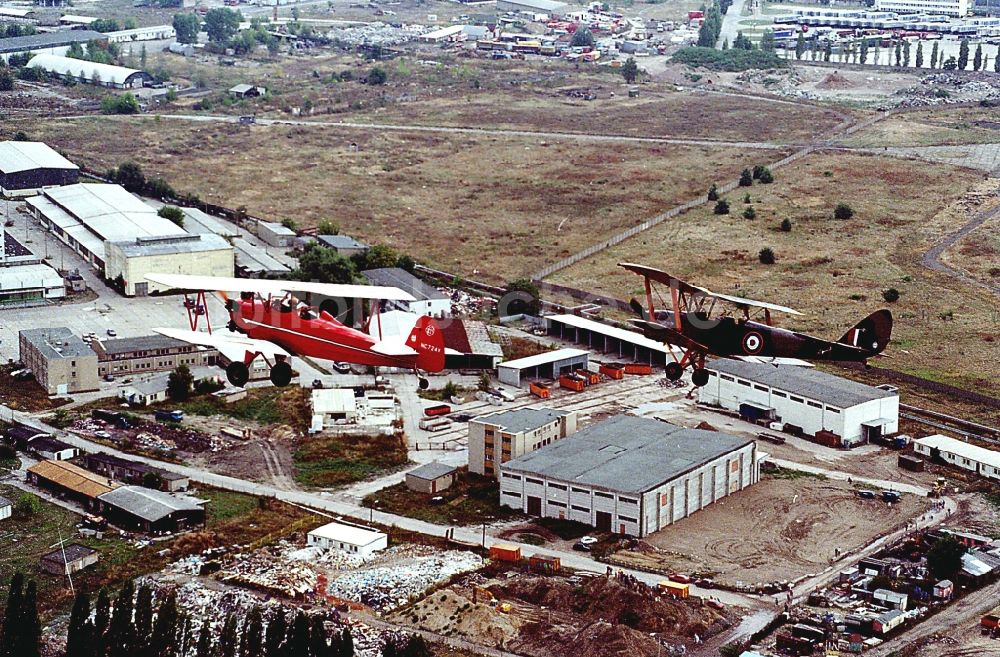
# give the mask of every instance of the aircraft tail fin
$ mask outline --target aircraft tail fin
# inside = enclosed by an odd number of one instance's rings
[[[428,372],[438,372],[444,369],[445,357],[444,337],[441,328],[435,320],[428,316],[420,316],[407,339],[406,345],[417,351],[417,367],[421,370]]]
[[[840,338],[839,343],[847,345],[870,352],[874,355],[882,352],[890,341],[893,324],[893,320],[890,310],[882,309],[871,314],[859,322]]]

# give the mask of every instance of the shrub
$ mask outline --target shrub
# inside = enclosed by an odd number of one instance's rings
[[[157,213],[160,217],[165,218],[182,228],[184,223],[184,214],[182,210],[175,206],[165,205],[159,209]]]
[[[748,206],[743,211],[742,215],[744,219],[752,220],[756,218],[756,212],[753,206]]]
[[[770,265],[776,263],[776,258],[772,248],[766,247],[759,251],[758,257],[761,264]]]
[[[730,213],[730,205],[727,199],[719,199],[715,205],[713,210],[714,214],[719,215],[726,215]]]
[[[702,67],[713,70],[737,72],[753,69],[774,69],[785,68],[789,66],[788,62],[775,53],[758,49],[754,50],[746,50],[738,48],[727,50],[717,50],[711,47],[699,47],[683,47],[674,54],[671,61],[696,67]]]
[[[782,220],[779,227],[780,231],[785,232],[791,232],[792,228],[792,222],[787,218]]]
[[[718,190],[716,184],[713,183],[709,188],[707,197],[709,201],[717,201],[719,198]]]
[[[754,166],[752,172],[752,176],[754,180],[759,180],[763,171],[767,168],[763,165],[758,164]]]
[[[900,296],[900,292],[895,288],[890,288],[883,291],[882,294],[883,299],[888,303],[893,303],[899,300]]]
[[[377,67],[373,67],[368,74],[368,84],[373,85],[384,85],[387,80],[387,75],[384,69]]]
[[[834,210],[834,218],[840,220],[850,220],[854,215],[854,210],[847,204],[842,202],[837,204]]]
[[[768,167],[763,167],[763,171],[759,177],[759,181],[763,184],[769,184],[773,183],[774,179],[773,175]]]
[[[753,177],[750,169],[744,169],[741,174],[739,181],[739,186],[743,187],[747,187],[752,186],[753,182]]]

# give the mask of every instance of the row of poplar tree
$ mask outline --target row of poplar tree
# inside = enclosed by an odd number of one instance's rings
[[[282,608],[266,619],[261,609],[255,606],[242,620],[232,613],[226,615],[219,631],[215,631],[208,616],[199,624],[178,607],[176,595],[172,590],[155,602],[152,588],[145,583],[136,588],[132,581],[127,581],[113,601],[106,589],[101,589],[93,606],[87,593],[77,593],[70,616],[66,639],[65,657],[185,657],[193,654],[197,657],[355,657],[353,637],[347,627],[328,638],[322,617],[307,617],[301,610],[287,617]],[[41,634],[35,581],[26,581],[21,573],[12,577],[0,634],[0,657],[39,657]],[[421,636],[391,638],[385,643],[381,652],[388,657],[429,657],[433,655]]]

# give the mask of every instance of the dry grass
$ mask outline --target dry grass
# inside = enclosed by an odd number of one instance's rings
[[[701,193],[709,180],[734,179],[742,168],[759,161],[733,149],[639,144],[587,143],[420,133],[416,134],[283,126],[244,128],[230,124],[200,124],[167,119],[122,120],[98,117],[25,126],[31,135],[53,144],[77,162],[102,170],[134,158],[148,175],[164,176],[177,190],[194,192],[203,199],[233,207],[245,205],[252,215],[278,219],[292,216],[302,228],[329,217],[344,231],[371,242],[385,242],[448,271],[470,274],[476,269],[493,282],[518,277]],[[351,140],[361,147],[358,153],[349,148]],[[781,157],[769,150],[766,157]],[[105,139],[112,130],[117,138]]]
[[[893,147],[914,147],[938,145],[950,145],[1000,142],[1000,122],[996,108],[966,108],[940,107],[902,113],[884,120],[856,133],[841,143],[849,146],[878,148],[886,146]]]
[[[881,291],[895,286],[903,295],[892,307],[896,320],[891,357],[881,365],[988,392],[1000,392],[1000,351],[997,344],[983,339],[982,334],[996,330],[996,302],[987,293],[922,268],[918,256],[945,234],[968,221],[965,212],[948,207],[980,178],[977,173],[940,165],[829,152],[811,156],[778,172],[775,184],[750,188],[757,214],[755,222],[742,219],[742,194],[730,194],[735,213],[725,217],[713,216],[708,208],[699,209],[554,276],[552,281],[623,297],[639,292],[640,279],[615,266],[621,260],[644,262],[720,292],[732,292],[789,305],[805,312],[805,318],[781,318],[786,326],[835,339],[860,318],[884,304]],[[832,209],[840,200],[851,204],[857,215],[850,221],[833,221]],[[777,253],[777,265],[760,265],[756,253],[767,246]],[[793,221],[793,231],[784,234],[775,229],[784,217]],[[942,320],[952,312],[953,321]]]

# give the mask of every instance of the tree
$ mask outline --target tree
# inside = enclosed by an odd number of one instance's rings
[[[969,61],[969,40],[963,38],[960,43],[959,53],[957,61],[958,70],[964,70],[967,68]]]
[[[827,41],[824,48],[824,62],[831,62],[832,52],[832,41]]]
[[[187,365],[181,364],[175,370],[170,373],[167,383],[167,395],[174,401],[180,402],[187,400],[190,395],[194,378]]]
[[[12,91],[14,88],[14,77],[7,66],[0,67],[0,91]]]
[[[903,67],[910,67],[911,57],[911,45],[910,41],[905,41],[903,45]]]
[[[1000,74],[1000,47],[998,47],[997,53],[994,60],[994,71]]]
[[[176,652],[179,613],[177,606],[176,592],[171,589],[158,607],[152,635],[152,644],[153,654],[159,657],[172,657]]]
[[[756,218],[756,212],[753,206],[747,206],[743,211],[742,215],[744,219],[752,220]]]
[[[311,622],[310,637],[310,641],[308,657],[327,657],[330,655],[338,657],[340,645],[339,636],[335,635],[334,645],[332,646],[326,641],[326,632],[323,620],[321,616],[314,616]]]
[[[895,61],[895,66],[898,67],[902,64],[902,45],[900,41],[896,41],[894,49]]]
[[[594,47],[594,39],[593,35],[589,29],[585,27],[579,27],[574,33],[570,42],[571,47]]]
[[[775,255],[772,249],[767,246],[759,251],[758,257],[761,264],[770,265],[774,264],[776,260]]]
[[[716,203],[713,209],[713,213],[716,215],[728,215],[730,212],[730,205],[727,199],[721,197]]]
[[[196,651],[196,657],[213,657],[215,652],[211,625],[209,619],[206,617],[203,622],[199,635]]]
[[[862,64],[866,64],[868,56],[868,44],[867,40],[862,40],[860,48],[860,60]]]
[[[237,631],[237,621],[236,617],[233,613],[229,613],[226,617],[219,639],[218,650],[219,657],[236,657],[239,641]],[[304,654],[293,652],[289,654]]]
[[[289,655],[308,657],[310,648],[310,624],[304,613],[300,610],[296,615],[291,625],[288,629],[288,633],[284,650]],[[221,657],[232,657],[224,654]]]
[[[129,91],[119,96],[108,95],[103,98],[101,102],[101,108],[103,113],[108,114],[134,114],[139,113],[141,108],[135,95]]]
[[[976,48],[973,59],[973,71],[978,71],[982,68],[983,62],[982,44],[978,43]]]
[[[771,52],[775,52],[775,39],[773,30],[767,28],[763,33],[760,46],[762,51]]]
[[[23,492],[18,497],[15,507],[15,513],[20,517],[25,518],[33,516],[41,510],[41,503],[38,497],[28,492]]]
[[[882,291],[882,296],[885,301],[889,303],[893,303],[897,301],[900,297],[899,291],[895,288],[890,288]]]
[[[944,579],[949,579],[955,576],[962,567],[962,557],[967,549],[953,537],[949,535],[937,540],[926,554],[927,566],[929,570],[937,580]]]
[[[958,62],[955,57],[949,57],[942,63],[942,69],[951,71],[959,69]]]
[[[198,35],[201,26],[201,22],[197,14],[193,12],[176,13],[173,17],[173,24],[176,34],[177,41],[184,44],[195,44],[198,40]]]
[[[805,36],[803,32],[799,32],[796,42],[795,51],[795,55],[797,60],[801,60],[803,55],[805,51]]]
[[[147,52],[146,45],[142,43],[140,50],[140,68],[144,70],[147,68]]]
[[[106,635],[112,618],[110,596],[106,588],[102,587],[99,591],[94,611],[94,629],[93,633],[94,639],[94,651],[96,655],[101,655],[105,654],[105,648],[108,643]],[[129,625],[131,622],[131,613],[132,605],[130,600],[128,604],[129,616]],[[126,585],[131,586],[131,580],[127,580]]]
[[[400,257],[397,251],[388,245],[377,244],[372,246],[365,252],[358,253],[352,256],[352,260],[359,271],[371,269],[375,269],[395,267]]]
[[[742,172],[739,181],[739,186],[743,187],[747,187],[752,186],[753,182],[753,177],[750,169],[745,168]]]
[[[184,212],[179,208],[175,206],[165,205],[158,210],[157,215],[167,219],[179,227],[183,228],[184,222]]]
[[[701,26],[699,29],[697,45],[703,47],[714,48],[721,32],[722,20],[719,4],[713,3],[706,12]]]
[[[932,46],[930,61],[930,69],[936,69],[938,65],[939,55],[939,45],[937,41],[935,41]]]
[[[774,182],[774,178],[772,172],[768,167],[764,167],[761,173],[759,178],[759,182],[763,184],[770,184]]]
[[[285,617],[283,608],[279,608],[276,612],[274,616],[267,625],[264,644],[264,655],[267,657],[279,657],[279,651],[285,637],[287,623]]]
[[[328,219],[320,221],[317,226],[317,233],[320,235],[335,235],[339,234],[340,228],[338,224]]]
[[[918,42],[915,58],[915,64],[917,68],[922,68],[924,63],[923,49],[922,42]]]
[[[21,612],[21,608],[24,592],[24,575],[17,571],[11,578],[3,624],[0,628],[0,657],[11,657],[14,646],[18,640],[18,632],[20,628],[18,622]]]
[[[540,313],[541,307],[539,287],[534,282],[526,278],[521,278],[508,283],[503,296],[498,307],[498,314],[502,317],[525,313],[536,316]]]
[[[355,269],[352,261],[332,250],[311,242],[305,249],[299,260],[299,268],[290,274],[290,278],[297,280],[339,284],[348,284],[353,282],[355,277]]]
[[[786,218],[782,220],[779,226],[779,230],[782,232],[791,232],[792,228],[792,222]]]
[[[38,614],[37,603],[37,586],[35,580],[30,580],[27,585],[17,619],[17,634],[12,653],[12,657],[39,657],[40,649],[41,627]]]
[[[345,627],[342,632],[341,637],[341,650],[340,657],[354,657],[355,653],[354,646],[354,640],[349,627]]]
[[[116,636],[116,643],[123,646],[121,657],[127,657],[128,653],[133,651],[143,653],[156,645],[151,644],[154,620],[153,590],[150,586],[145,584],[139,587],[135,595],[134,614],[134,620],[131,628],[127,624],[129,619],[125,617],[128,610],[132,605],[131,601],[132,591],[124,588],[116,601],[112,624],[114,628],[112,634]],[[126,607],[120,615],[117,613],[119,604]],[[132,635],[135,640],[129,641],[124,637]]]
[[[751,40],[741,32],[738,32],[733,44],[733,49],[749,50],[753,50],[754,46]]]
[[[632,84],[636,81],[638,74],[638,67],[633,57],[629,57],[621,68],[621,73],[627,84]]]
[[[142,486],[149,489],[158,490],[162,487],[162,480],[159,474],[154,471],[147,471],[142,478]]]
[[[410,273],[413,273],[416,267],[416,262],[411,256],[403,254],[397,259],[396,266]]]
[[[847,204],[842,202],[837,204],[834,210],[834,218],[840,220],[848,220],[852,218],[854,214],[853,208]]]
[[[237,33],[242,17],[240,12],[223,7],[210,9],[205,15],[204,20],[204,27],[211,43],[225,44]]]
[[[71,613],[67,632],[66,649],[65,657],[88,657],[91,649],[91,635],[92,627],[89,622],[90,606],[90,600],[87,593],[81,591],[76,596]]]
[[[263,620],[261,611],[259,607],[254,606],[249,615],[243,630],[240,657],[262,657],[263,645]]]
[[[383,68],[376,66],[369,71],[367,78],[369,85],[377,86],[384,85],[387,80],[387,73]]]
[[[717,185],[713,183],[710,187],[708,191],[707,198],[710,201],[715,201],[719,199],[719,195]]]

